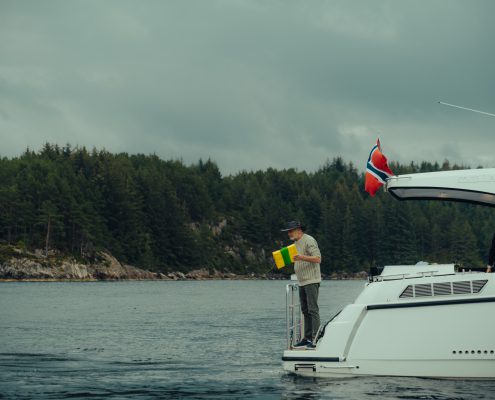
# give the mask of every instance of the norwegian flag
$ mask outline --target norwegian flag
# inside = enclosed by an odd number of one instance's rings
[[[387,159],[382,153],[379,139],[377,139],[376,145],[372,149],[369,156],[366,169],[365,186],[365,191],[369,193],[372,196],[374,196],[376,192],[390,177],[394,176],[394,174],[389,167],[387,163]]]

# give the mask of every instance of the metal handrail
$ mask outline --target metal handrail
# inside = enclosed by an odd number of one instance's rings
[[[413,274],[408,272],[408,273],[391,274],[383,275],[373,276],[373,280],[374,282],[378,282],[390,280],[407,279],[416,278],[419,276],[414,276]],[[420,276],[418,277],[428,277],[435,276],[435,272],[436,273],[440,272],[437,270],[432,270],[428,271],[419,271],[415,274]]]
[[[287,348],[291,349],[295,343],[299,342],[302,338],[303,326],[303,320],[299,298],[299,285],[296,283],[291,283],[286,285],[286,310],[287,332]]]

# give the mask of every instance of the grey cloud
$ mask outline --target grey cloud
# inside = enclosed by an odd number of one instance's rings
[[[1,156],[16,156],[28,146],[36,148],[46,141],[103,147],[111,151],[155,153],[164,158],[183,158],[187,163],[211,156],[225,173],[270,167],[313,170],[338,154],[362,167],[378,134],[388,158],[404,162],[449,159],[453,162],[494,166],[488,146],[495,126],[495,119],[438,105],[438,99],[495,113],[494,80],[495,53],[491,51],[495,28],[491,20],[495,7],[492,1],[352,1],[266,2],[254,1],[53,1],[0,1],[0,134],[3,140]]]

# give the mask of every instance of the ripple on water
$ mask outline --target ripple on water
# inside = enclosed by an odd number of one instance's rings
[[[225,282],[111,282],[92,285],[77,283],[0,284],[0,304],[10,304],[10,307],[0,307],[0,398],[39,399],[84,398],[147,399],[357,399],[490,399],[495,391],[495,383],[488,381],[444,381],[410,378],[381,378],[369,377],[334,380],[304,378],[283,372],[280,359],[285,343],[285,282]],[[322,283],[320,294],[322,319],[328,319],[345,304],[352,301],[362,288],[362,282],[326,282]]]

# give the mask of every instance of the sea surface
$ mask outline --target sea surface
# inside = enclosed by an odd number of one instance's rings
[[[283,372],[280,358],[286,345],[285,290],[286,281],[153,281],[149,282],[100,282],[86,283],[64,282],[24,282],[0,283],[0,399],[45,399],[266,399],[495,399],[495,382],[406,378],[367,377],[335,380],[302,378]],[[364,286],[364,281],[324,281],[320,290],[320,312],[323,321],[328,320],[347,303],[352,302]]]

